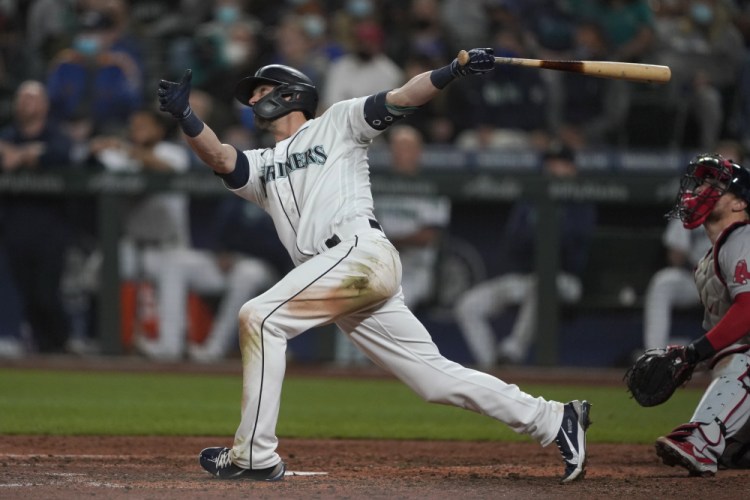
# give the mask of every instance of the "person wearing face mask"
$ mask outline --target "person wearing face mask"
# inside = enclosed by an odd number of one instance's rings
[[[232,22],[223,28],[221,35],[223,39],[221,43],[220,60],[203,67],[203,73],[201,89],[220,100],[222,96],[230,95],[233,88],[233,82],[249,71],[256,65],[260,50],[258,37],[260,26],[255,19],[243,19]],[[225,112],[229,110],[232,103],[227,98],[217,103]]]
[[[51,63],[47,84],[53,118],[66,122],[85,115],[91,120],[94,131],[108,131],[119,129],[133,111],[142,103],[143,73],[139,63],[123,45],[119,44],[120,34],[117,19],[114,14],[105,10],[99,11],[85,11],[79,20],[80,28],[70,47],[62,50]]]
[[[353,27],[354,43],[349,52],[331,63],[322,92],[322,108],[326,109],[335,102],[376,93],[385,89],[396,87],[403,83],[404,75],[400,67],[389,57],[383,51],[385,36],[383,29],[379,24],[371,20],[365,20],[356,23]]]
[[[654,62],[670,66],[672,73],[672,82],[664,89],[670,93],[663,102],[672,103],[676,110],[675,133],[674,141],[681,145],[690,144],[704,150],[711,150],[715,147],[727,124],[728,103],[732,102],[745,52],[741,34],[732,21],[731,14],[724,4],[716,0],[687,0],[680,4],[676,14],[660,16],[657,21],[657,37],[658,43]],[[695,140],[691,135],[690,123],[695,125]]]
[[[239,66],[252,65],[257,54],[257,36],[261,27],[260,21],[247,13],[246,2],[242,0],[218,0],[213,3],[208,20],[199,24],[194,30],[173,38],[168,42],[166,62],[177,72],[186,65],[194,67],[193,82],[198,88],[209,90],[222,79],[227,78],[233,81],[235,76],[226,74],[226,70],[231,70]],[[220,89],[216,95],[225,95],[224,90]],[[247,71],[241,71],[237,74],[243,74]]]

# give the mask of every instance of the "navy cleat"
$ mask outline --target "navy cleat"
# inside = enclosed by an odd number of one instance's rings
[[[586,432],[591,423],[589,416],[591,404],[586,401],[580,401],[574,400],[564,405],[563,419],[555,441],[565,462],[565,470],[560,482],[564,484],[584,477],[586,462]]]
[[[280,481],[285,477],[286,466],[282,460],[275,466],[263,469],[248,469],[237,466],[232,463],[230,457],[230,449],[225,447],[204,448],[199,455],[199,460],[202,467],[212,475],[222,479],[246,479],[258,481]]]

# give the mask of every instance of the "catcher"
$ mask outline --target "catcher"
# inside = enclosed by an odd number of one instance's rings
[[[657,454],[666,465],[684,467],[691,475],[713,476],[719,468],[750,468],[750,344],[750,269],[750,172],[733,161],[716,154],[702,154],[692,159],[682,180],[676,202],[668,217],[679,218],[687,229],[695,229],[702,224],[713,246],[696,266],[694,276],[699,294],[705,309],[703,325],[707,333],[687,346],[675,346],[647,351],[627,372],[625,378],[633,397],[643,406],[653,406],[666,401],[678,387],[687,381],[699,363],[711,372],[712,380],[689,422],[679,426],[668,435],[658,438],[655,444]]]

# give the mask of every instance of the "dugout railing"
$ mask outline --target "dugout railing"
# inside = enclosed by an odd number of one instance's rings
[[[542,365],[555,365],[558,360],[557,330],[561,310],[555,294],[554,277],[559,264],[556,250],[559,236],[554,220],[558,202],[566,200],[587,200],[597,204],[605,216],[600,218],[595,245],[604,245],[605,249],[597,247],[585,281],[592,284],[586,294],[588,307],[609,307],[617,303],[619,280],[632,274],[640,283],[655,270],[652,261],[644,261],[644,254],[655,259],[664,213],[674,199],[681,170],[691,155],[685,152],[636,152],[630,153],[592,152],[579,154],[580,176],[569,180],[555,180],[539,175],[539,156],[528,152],[508,152],[466,153],[451,149],[436,148],[427,152],[425,173],[411,182],[387,175],[387,154],[377,149],[371,152],[373,193],[440,193],[449,196],[464,212],[480,214],[485,222],[495,219],[493,211],[520,198],[534,200],[539,204],[540,216],[536,231],[538,242],[535,259],[539,285],[539,315],[536,361]],[[151,192],[182,192],[194,197],[231,196],[211,172],[193,171],[180,175],[157,174],[122,174],[69,170],[65,173],[0,173],[0,197],[30,195],[91,197],[95,200],[97,237],[103,257],[98,295],[97,328],[105,354],[118,354],[122,352],[119,334],[120,320],[120,285],[118,243],[121,233],[119,214],[125,200]],[[614,250],[609,260],[607,246]]]

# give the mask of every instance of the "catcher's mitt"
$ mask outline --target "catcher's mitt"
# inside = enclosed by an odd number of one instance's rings
[[[624,376],[628,389],[634,398],[641,406],[648,407],[658,405],[668,400],[677,388],[686,383],[690,378],[696,365],[688,361],[686,355],[686,348],[682,346],[675,346],[664,349],[651,349],[642,354],[627,371]]]

